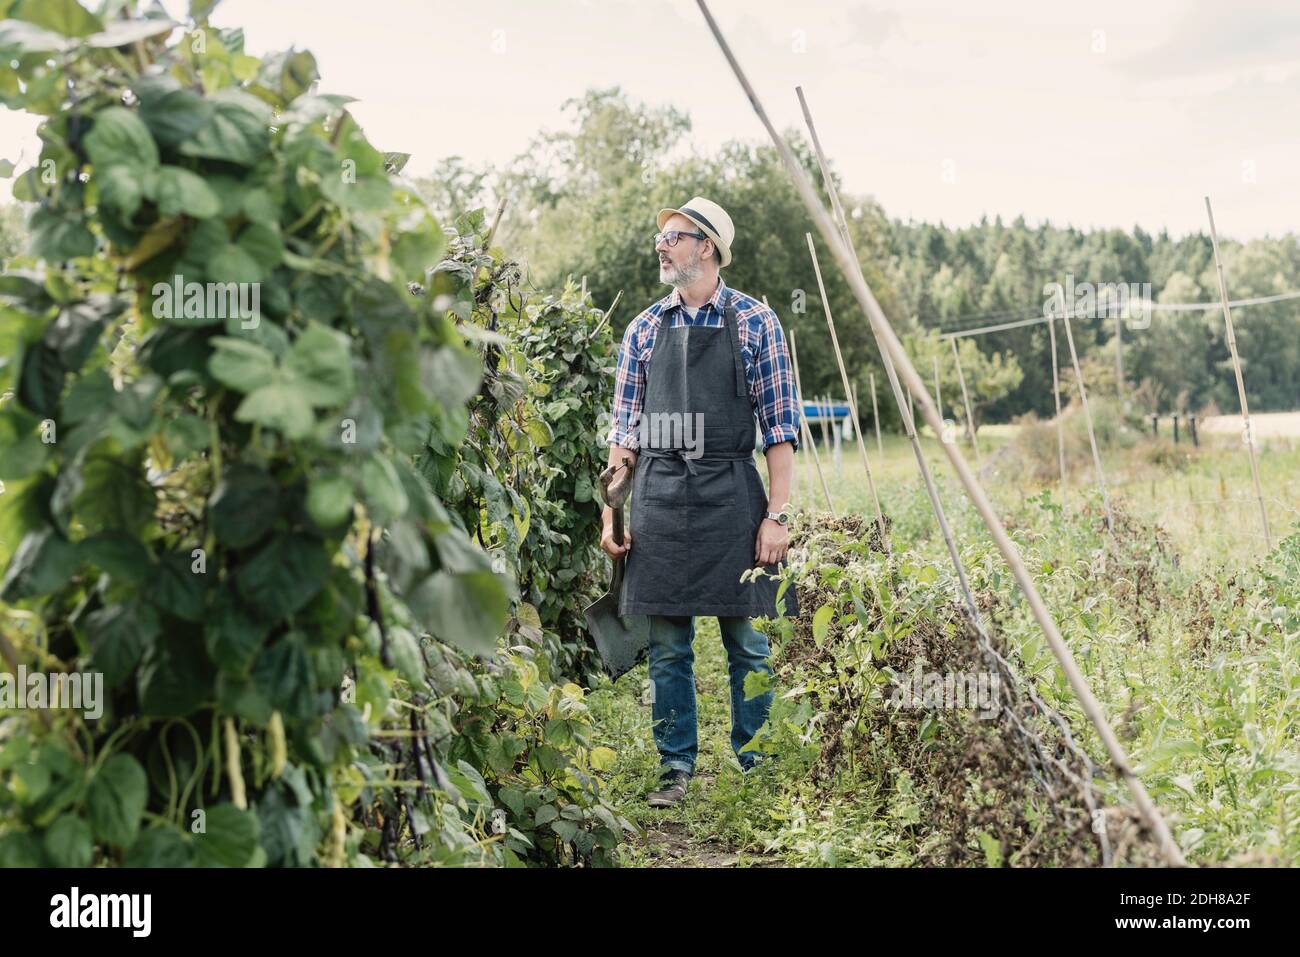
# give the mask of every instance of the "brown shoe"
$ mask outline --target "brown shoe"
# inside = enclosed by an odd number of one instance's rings
[[[686,795],[690,774],[680,769],[668,768],[662,773],[659,789],[654,791],[647,795],[647,803],[648,807],[663,808],[670,807],[682,801]]]

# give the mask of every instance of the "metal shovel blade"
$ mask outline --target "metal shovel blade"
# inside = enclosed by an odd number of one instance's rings
[[[585,609],[584,615],[588,631],[592,636],[603,665],[612,680],[616,680],[647,657],[649,644],[649,618],[643,615],[621,617],[618,612],[621,577],[621,558],[617,563],[611,589]]]

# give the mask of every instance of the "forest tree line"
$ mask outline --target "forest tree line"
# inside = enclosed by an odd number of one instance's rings
[[[521,155],[499,168],[474,167],[455,156],[442,160],[419,185],[449,223],[464,210],[508,200],[498,236],[501,244],[521,253],[535,290],[554,288],[568,276],[584,278],[597,303],[609,304],[623,292],[611,324],[620,333],[638,312],[668,292],[658,279],[652,240],[655,211],[701,193],[724,205],[737,225],[733,262],[722,274],[728,285],[770,300],[787,332],[796,332],[806,395],[842,394],[804,234],[814,229],[772,147],[731,141],[710,155],[683,148],[692,128],[689,116],[673,107],[646,107],[614,89],[594,90],[565,104],[566,129],[540,132]],[[962,227],[894,220],[870,197],[840,191],[867,280],[929,379],[931,352],[950,358],[950,348],[932,335],[1042,314],[1046,285],[1067,282],[1148,284],[1156,303],[1218,302],[1218,288],[1208,233],[1177,238],[1140,229],[1083,230],[997,218]],[[1126,322],[1121,336],[1123,372],[1128,393],[1144,411],[1233,410],[1238,402],[1218,308],[1203,311],[1153,312],[1147,324]],[[980,421],[1005,421],[1030,410],[1049,417],[1053,409],[1048,329],[1041,323],[966,339],[961,358]],[[1255,411],[1300,409],[1300,299],[1238,309],[1234,314],[1249,399]],[[1300,290],[1300,251],[1294,234],[1239,243],[1221,236],[1230,296],[1236,300]],[[850,376],[863,388],[875,373],[885,425],[898,426],[877,350],[849,291],[819,240],[824,279]],[[1104,317],[1075,321],[1075,338],[1093,388],[1114,389],[1116,322]],[[20,249],[21,220],[12,206],[0,209],[0,257]],[[816,163],[802,130],[786,133],[814,182],[820,182]],[[946,405],[956,399],[954,369],[946,364],[942,374]],[[1062,340],[1059,361],[1066,370],[1070,361]]]

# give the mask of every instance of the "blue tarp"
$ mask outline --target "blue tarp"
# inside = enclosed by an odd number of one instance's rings
[[[802,413],[805,419],[812,421],[818,421],[824,418],[839,419],[848,417],[851,412],[847,403],[818,403],[806,401],[802,405]]]

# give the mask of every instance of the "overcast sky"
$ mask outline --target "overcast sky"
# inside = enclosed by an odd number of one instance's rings
[[[1090,3],[800,0],[716,0],[711,7],[778,127],[801,124],[794,86],[803,85],[827,151],[852,192],[873,193],[890,216],[965,225],[985,214],[1090,226],[1165,228],[1176,234],[1205,228],[1203,196],[1210,193],[1221,232],[1242,239],[1291,231],[1300,200],[1300,4],[1246,0],[1096,0]],[[693,146],[706,151],[733,137],[762,142],[765,135],[690,0],[225,0],[213,18],[218,25],[243,25],[251,53],[295,45],[315,52],[323,75],[322,90],[357,96],[355,114],[378,147],[414,153],[409,172],[426,173],[438,157],[457,154],[473,162],[503,163],[519,153],[538,129],[563,127],[560,104],[592,87],[620,85],[637,100],[680,107],[693,116]],[[35,155],[34,120],[0,111],[0,153]]]

